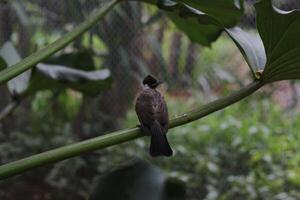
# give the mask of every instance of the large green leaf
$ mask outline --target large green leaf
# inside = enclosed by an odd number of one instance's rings
[[[264,44],[267,60],[267,62],[263,74],[263,78],[265,82],[271,82],[281,80],[296,79],[300,79],[300,11],[296,10],[287,12],[274,7],[272,4],[271,0],[262,0],[255,5],[256,10],[257,14],[257,27],[260,35]]]
[[[226,29],[226,31],[238,46],[253,72],[256,73],[256,78],[261,78],[266,83],[282,80],[299,79],[300,77],[300,11],[296,10],[287,12],[274,7],[271,0],[262,0],[255,5],[257,16],[257,27],[260,38],[255,34],[248,33],[238,28],[234,28]]]
[[[30,69],[8,82],[8,87],[12,95],[20,95],[24,93],[33,93],[39,90],[48,89],[60,89],[71,88],[88,95],[96,95],[109,87],[112,80],[109,70],[95,70],[95,66],[92,57],[91,51],[87,50],[82,50],[71,53],[67,53],[56,56],[47,60],[51,63],[55,63],[57,65],[50,64],[39,63],[32,73]],[[11,66],[20,61],[21,59],[17,51],[10,42],[6,42],[0,50],[0,55],[8,66]],[[0,60],[0,64],[2,65]]]
[[[112,80],[110,72],[108,69],[99,70],[91,71],[87,71],[71,68],[65,66],[48,64],[41,63],[36,66],[33,72],[30,82],[28,90],[30,92],[34,92],[39,90],[50,89],[60,89],[71,88],[78,91],[88,95],[96,95],[103,91],[103,90],[108,88],[111,84]]]
[[[98,200],[102,199],[109,200],[142,200],[181,200],[185,199],[185,188],[184,184],[180,181],[176,179],[171,179],[167,178],[163,172],[157,168],[149,164],[142,161],[138,161],[122,167],[118,169],[103,175],[96,180],[93,187],[89,200]]]
[[[238,27],[232,27],[234,28],[225,29],[228,34],[236,44],[244,57],[250,68],[253,74],[256,78],[259,78],[259,74],[256,73],[260,72],[263,69],[266,63],[266,58],[263,44],[261,39],[257,33],[249,32],[247,32]]]
[[[9,81],[8,82],[8,88],[10,92],[13,96],[16,96],[22,94],[27,88],[31,73],[31,70],[28,70]],[[4,60],[7,63],[8,67],[12,66],[21,60],[21,57],[11,42],[7,42],[5,43],[4,43],[0,50],[0,55]]]
[[[203,19],[205,16],[205,18],[209,17],[213,18],[223,25],[225,27],[232,27],[236,25],[239,21],[242,14],[243,14],[242,4],[243,3],[238,0],[221,0],[223,1],[217,0],[174,0],[179,3],[183,3],[198,10],[203,12]]]
[[[193,41],[207,46],[211,44],[211,42],[215,41],[224,29],[224,27],[231,27],[237,24],[243,12],[239,1],[229,0],[222,0],[224,1],[216,0],[158,0],[157,3],[158,7],[166,11],[168,15],[177,27],[181,30]],[[143,0],[151,3],[157,2],[154,0]]]
[[[200,44],[206,46],[208,46],[219,37],[222,32],[222,28],[212,24],[200,24],[197,19],[193,18],[184,18],[180,17],[177,15],[172,13],[168,13],[168,16],[173,22],[177,27],[179,29],[185,33],[189,38],[192,41]]]
[[[88,71],[97,69],[96,68],[96,67],[93,60],[93,53],[91,50],[87,49],[82,49],[84,50],[77,50],[72,52],[64,53],[57,55],[56,55],[45,61],[45,63],[57,65],[72,66],[72,68],[74,68]]]

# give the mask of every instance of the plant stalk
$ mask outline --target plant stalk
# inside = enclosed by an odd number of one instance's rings
[[[47,164],[53,163],[86,153],[92,151],[101,149],[118,144],[144,136],[145,136],[139,128],[133,128],[118,131],[108,134],[72,144],[48,151],[38,154],[0,166],[0,179],[4,179]],[[216,100],[201,107],[195,110],[182,115],[174,119],[170,120],[170,128],[172,128],[186,124],[199,119],[208,115],[214,112],[222,109],[248,96],[263,86],[263,82],[255,81],[247,86],[237,91],[226,97]]]
[[[105,16],[105,14],[111,10],[118,1],[119,0],[111,0],[105,5],[92,15],[87,18],[84,22],[73,30],[63,36],[51,44],[36,52],[27,57],[21,61],[12,66],[0,71],[0,85],[1,85],[25,71],[31,68],[38,63],[43,60],[47,58],[66,46],[73,41],[82,34],[89,29],[96,23]]]

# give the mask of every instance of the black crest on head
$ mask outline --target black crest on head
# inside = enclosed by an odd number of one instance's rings
[[[146,85],[147,85],[151,88],[156,88],[160,83],[161,82],[157,80],[157,79],[150,75],[149,75],[145,77],[143,81],[143,84]]]
[[[150,75],[149,75],[145,77],[143,81],[144,86],[145,84],[149,85],[153,84],[157,82],[157,79]]]

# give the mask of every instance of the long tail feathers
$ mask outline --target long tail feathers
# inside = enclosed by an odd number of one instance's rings
[[[150,151],[150,155],[154,157],[161,156],[170,156],[174,153],[173,152],[168,142],[166,135],[162,130],[160,125],[156,120],[151,128],[151,138]]]

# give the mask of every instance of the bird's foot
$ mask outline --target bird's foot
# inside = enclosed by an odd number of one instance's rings
[[[146,130],[148,129],[144,128],[141,124],[137,124],[139,125],[136,125],[136,127],[141,129],[143,134],[147,136],[150,136],[152,134],[148,131]]]

